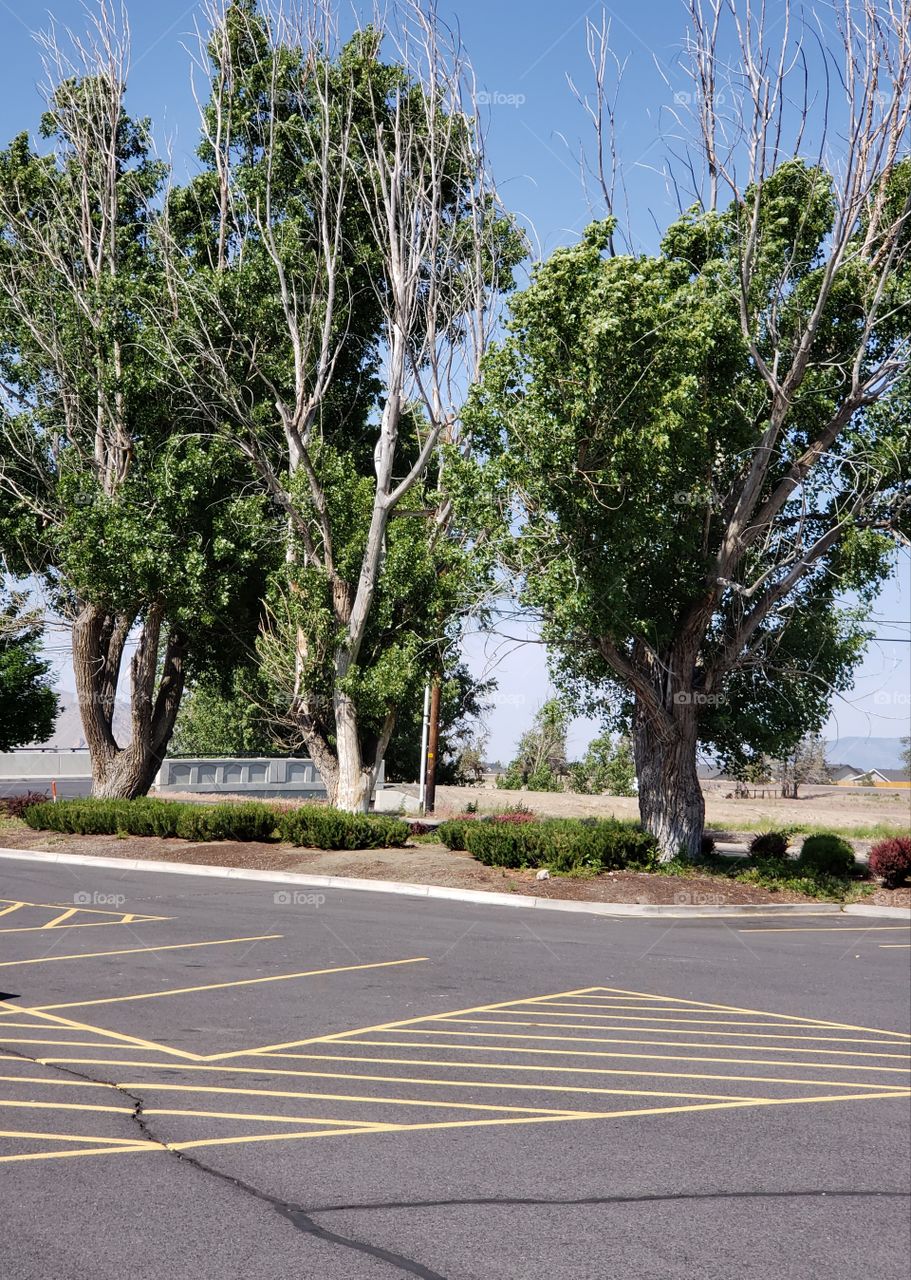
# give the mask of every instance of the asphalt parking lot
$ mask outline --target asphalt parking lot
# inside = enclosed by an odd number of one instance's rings
[[[0,864],[0,1169],[4,1214],[3,1274],[22,1280],[159,1280],[164,1276],[226,1280],[421,1276],[429,1280],[785,1277],[882,1280],[907,1276],[911,1098],[908,1075],[911,929],[900,920],[805,913],[684,920],[574,915],[238,881],[3,860]]]

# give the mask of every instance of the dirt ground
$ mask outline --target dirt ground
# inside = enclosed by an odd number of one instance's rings
[[[730,783],[704,783],[707,826],[713,830],[734,831],[744,829],[743,824],[768,823],[769,827],[779,827],[794,823],[840,826],[864,825],[884,822],[900,825],[911,825],[911,790],[862,789],[850,790],[833,786],[803,786],[797,800],[770,796],[759,799],[734,799]],[[499,790],[494,787],[439,787],[437,791],[436,814],[443,817],[464,811],[469,803],[476,803],[481,812],[488,812],[519,804],[532,810],[552,816],[585,816],[638,818],[637,798],[580,795],[572,792],[550,793]]]
[[[674,877],[627,871],[607,873],[590,878],[553,877],[537,882],[534,870],[518,871],[486,867],[464,852],[449,851],[442,845],[420,844],[402,849],[375,849],[359,851],[303,850],[280,844],[226,842],[192,843],[176,839],[105,836],[75,836],[33,831],[17,821],[0,819],[0,844],[5,847],[167,861],[395,881],[530,895],[537,897],[599,902],[704,905],[797,903],[811,900],[797,893],[777,892],[705,876]],[[891,891],[880,889],[863,901],[884,905],[911,907],[911,887]]]

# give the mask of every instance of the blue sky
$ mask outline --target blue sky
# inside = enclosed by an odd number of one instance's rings
[[[584,116],[566,81],[569,74],[582,89],[591,82],[585,48],[585,21],[599,16],[603,4],[571,0],[458,0],[440,5],[441,14],[459,30],[472,59],[480,88],[488,95],[489,149],[502,194],[509,207],[521,216],[540,255],[575,240],[592,215],[579,179],[579,147],[588,136]],[[660,171],[674,130],[675,95],[685,94],[689,86],[678,61],[685,20],[681,0],[646,0],[607,6],[614,50],[626,64],[618,140],[633,212],[632,231],[635,249],[649,251],[677,208]],[[133,114],[151,116],[158,149],[171,156],[179,177],[193,165],[196,122],[186,46],[192,44],[197,5],[180,0],[127,0],[133,41],[128,107]],[[0,91],[0,140],[37,126],[41,105],[37,90],[42,65],[30,32],[46,25],[49,10],[62,26],[83,27],[83,9],[78,0],[0,0],[0,31],[4,76]],[[852,692],[837,700],[827,735],[899,736],[910,732],[911,644],[889,640],[873,644]],[[473,668],[494,674],[499,682],[498,701],[490,722],[490,756],[505,758],[548,692],[545,655],[540,644],[518,645],[501,637],[472,636],[465,647]],[[906,642],[911,632],[911,558],[904,551],[896,578],[885,588],[874,612],[878,635]],[[578,721],[569,746],[580,753],[595,727]],[[71,676],[61,668],[61,684],[71,688]],[[513,625],[502,628],[512,636],[526,634]]]

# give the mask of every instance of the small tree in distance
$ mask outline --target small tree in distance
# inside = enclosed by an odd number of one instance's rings
[[[497,781],[497,786],[503,789],[515,790],[524,788],[535,791],[558,791],[563,789],[562,779],[567,772],[566,745],[568,713],[558,699],[552,698],[545,702],[536,713],[533,726],[521,736],[515,757],[504,774]]]

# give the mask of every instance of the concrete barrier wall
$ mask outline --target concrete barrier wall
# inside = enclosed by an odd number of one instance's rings
[[[237,793],[259,797],[326,797],[326,789],[313,761],[306,758],[177,758],[165,760],[152,788],[158,794],[181,792],[192,794]],[[384,767],[380,772],[378,788],[384,787]]]
[[[18,751],[0,754],[0,779],[30,779],[34,780],[91,777],[91,766],[88,751]]]

